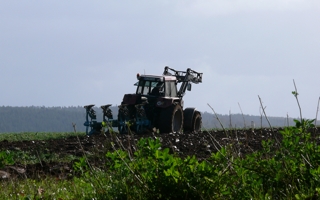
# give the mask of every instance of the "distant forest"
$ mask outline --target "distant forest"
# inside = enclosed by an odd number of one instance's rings
[[[0,106],[0,133],[23,132],[73,132],[72,122],[76,124],[76,130],[79,132],[84,132],[85,128],[83,124],[85,121],[85,110],[82,106],[62,107],[39,107],[37,106],[21,107]],[[268,123],[264,116],[256,116],[237,114],[226,115],[216,114],[225,128],[248,128],[254,126],[256,128],[265,127],[269,127]],[[206,112],[202,113],[203,128],[208,129],[217,128],[221,128],[220,124],[215,115],[211,113]],[[292,118],[274,117],[267,117],[273,127],[283,127],[288,125],[288,121],[290,126],[294,125]],[[102,121],[102,110],[99,108],[94,108],[97,114],[97,120]],[[111,107],[115,119],[117,115],[117,107]]]

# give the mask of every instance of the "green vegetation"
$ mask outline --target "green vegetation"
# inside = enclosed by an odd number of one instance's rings
[[[0,141],[6,140],[9,141],[28,141],[35,140],[33,141],[42,140],[56,139],[69,137],[74,136],[82,136],[86,134],[82,132],[62,132],[58,133],[52,132],[26,132],[24,133],[4,133],[0,134]]]
[[[115,149],[105,155],[109,159],[106,164],[109,170],[105,171],[91,168],[86,156],[74,163],[74,170],[80,175],[68,180],[62,180],[55,178],[49,178],[38,180],[23,179],[13,180],[1,180],[3,191],[0,195],[0,199],[178,199],[291,199],[305,199],[309,197],[316,197],[320,189],[320,146],[312,140],[308,131],[313,127],[313,120],[305,120],[301,121],[295,120],[296,126],[287,128],[281,131],[283,138],[280,143],[272,140],[262,141],[263,150],[251,153],[245,156],[238,156],[231,144],[212,154],[209,159],[200,161],[194,156],[183,158],[169,153],[169,149],[162,149],[160,141],[151,139],[143,138],[137,142],[135,152],[130,149]],[[12,155],[8,151],[0,153],[0,167],[13,162]]]
[[[9,152],[2,151],[1,153],[0,151],[0,169],[4,167],[6,165],[14,164],[13,155]]]

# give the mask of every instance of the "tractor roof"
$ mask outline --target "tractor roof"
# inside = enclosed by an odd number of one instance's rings
[[[140,75],[139,80],[143,80],[158,81],[174,81],[178,79],[174,76],[169,76],[161,75],[163,76],[155,75]]]

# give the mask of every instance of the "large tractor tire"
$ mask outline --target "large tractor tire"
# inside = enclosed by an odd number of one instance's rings
[[[161,111],[158,126],[160,133],[168,133],[181,132],[183,127],[183,111],[180,105],[173,105],[169,107],[164,109]]]
[[[196,132],[201,131],[202,123],[202,118],[200,113],[199,112],[195,112],[192,123],[192,130],[190,131],[194,131]]]
[[[196,132],[201,131],[202,124],[202,120],[201,113],[194,108],[186,108],[184,111],[184,132]]]

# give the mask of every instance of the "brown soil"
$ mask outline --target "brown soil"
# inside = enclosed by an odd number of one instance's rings
[[[196,133],[152,134],[153,133],[138,135],[118,135],[117,139],[108,134],[104,135],[85,136],[79,137],[70,137],[62,139],[56,139],[36,141],[22,141],[16,142],[0,141],[0,151],[6,150],[19,151],[23,151],[40,158],[39,154],[43,153],[48,154],[56,154],[61,158],[71,155],[80,158],[84,153],[88,156],[91,167],[96,168],[104,169],[107,161],[105,154],[109,151],[114,151],[110,143],[113,140],[116,149],[122,148],[134,151],[136,142],[142,137],[159,138],[162,144],[162,148],[168,148],[177,155],[183,157],[195,155],[200,160],[209,158],[212,152],[217,152],[221,147],[232,143],[233,149],[238,155],[243,156],[248,153],[262,149],[261,140],[274,139],[281,141],[282,137],[278,129],[270,130],[272,129],[257,129],[255,130],[234,130],[227,133],[223,131],[202,132]],[[53,176],[59,179],[69,178],[77,175],[73,168],[74,162],[78,162],[76,158],[73,162],[46,162],[39,159],[39,162],[35,164],[29,164],[17,163],[13,166],[7,166],[1,171],[9,173],[12,176],[26,178],[42,178],[46,176]]]

